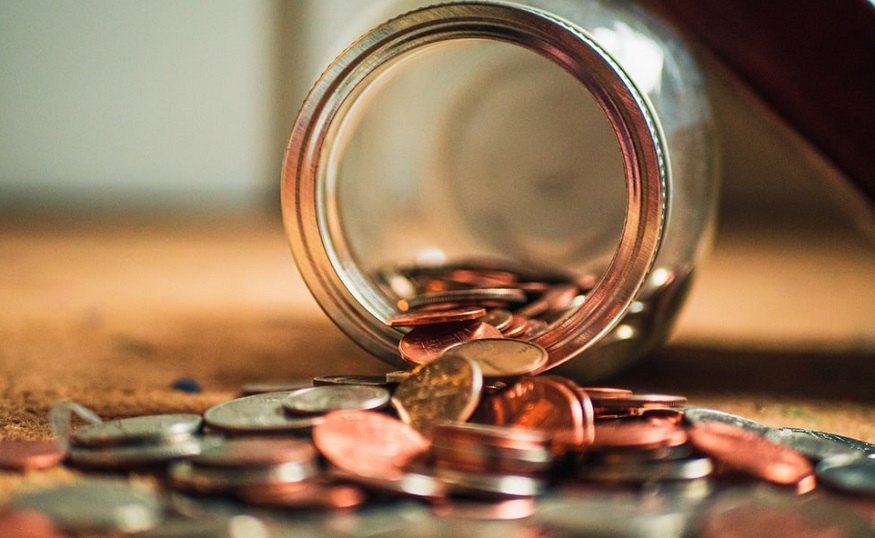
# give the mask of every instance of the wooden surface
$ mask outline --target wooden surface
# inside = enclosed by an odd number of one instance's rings
[[[49,438],[47,414],[54,400],[68,399],[95,410],[103,419],[166,412],[201,412],[216,403],[232,398],[245,382],[303,379],[322,374],[374,374],[391,369],[355,346],[322,314],[297,274],[277,215],[219,215],[186,219],[154,216],[84,218],[76,215],[47,218],[32,216],[4,217],[0,229],[0,438]],[[702,264],[689,301],[669,345],[636,368],[605,383],[641,390],[687,394],[694,405],[712,406],[776,426],[809,427],[875,442],[875,323],[871,320],[875,296],[875,252],[870,244],[850,233],[806,227],[771,230],[755,224],[724,226],[707,261]],[[73,472],[63,468],[24,475],[0,472],[0,495],[36,484],[71,479]],[[193,378],[204,390],[194,395],[171,388],[178,378]]]

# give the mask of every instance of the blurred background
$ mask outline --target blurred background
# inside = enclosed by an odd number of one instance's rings
[[[0,10],[0,208],[32,211],[61,208],[100,211],[151,209],[186,212],[219,209],[277,209],[280,162],[296,112],[304,94],[326,64],[347,43],[374,24],[384,2],[369,0],[264,0],[241,2],[226,0],[158,0],[147,3],[120,3],[103,0],[4,0]],[[871,208],[840,174],[781,122],[730,75],[706,57],[720,127],[724,169],[723,224],[738,214],[749,217],[765,209],[771,223],[780,224],[782,218],[865,229],[871,225]]]

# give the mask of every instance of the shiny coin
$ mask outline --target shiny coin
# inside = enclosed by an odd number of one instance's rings
[[[511,324],[513,317],[509,310],[496,308],[495,309],[491,309],[483,316],[479,320],[493,326],[499,330],[502,331]]]
[[[594,407],[598,409],[637,409],[641,410],[646,409],[677,408],[686,406],[687,402],[687,398],[683,396],[659,394],[634,394],[631,396],[619,396],[597,397],[590,395]]]
[[[522,303],[526,301],[526,296],[523,291],[515,288],[484,288],[480,289],[451,290],[432,293],[427,293],[404,299],[400,299],[397,303],[398,309],[404,312],[433,305],[454,305],[488,303]]]
[[[460,308],[442,310],[412,311],[401,314],[393,315],[387,320],[387,324],[392,327],[409,327],[439,323],[455,322],[479,319],[486,314],[486,309],[481,307],[462,307]]]
[[[480,321],[463,321],[465,322],[446,323],[416,327],[402,337],[399,343],[399,351],[403,359],[415,365],[424,364],[438,358],[449,347],[467,341],[484,338],[501,338],[503,334],[492,326]]]
[[[143,466],[157,465],[194,456],[200,453],[204,445],[219,441],[215,438],[202,439],[192,437],[186,440],[169,443],[159,443],[135,445],[111,446],[90,448],[84,447],[71,447],[69,457],[72,464],[81,467],[112,469],[124,469]]]
[[[401,478],[404,473],[404,468],[413,459],[424,454],[429,449],[429,442],[415,430],[403,422],[375,412],[367,411],[338,411],[327,414],[323,421],[313,428],[313,441],[325,458],[335,466],[355,476],[392,480]]]
[[[579,293],[579,289],[576,284],[570,283],[551,285],[542,296],[515,311],[516,314],[528,317],[535,317],[543,314],[551,310],[561,310],[574,300]]]
[[[249,396],[257,394],[261,394],[277,392],[291,391],[314,386],[312,380],[307,380],[285,381],[265,382],[247,383],[240,388],[240,396]]]
[[[452,499],[447,502],[437,504],[432,508],[432,512],[439,517],[447,518],[477,520],[505,521],[525,519],[535,513],[536,507],[534,499],[527,497],[504,499],[496,501],[492,500],[464,499]]]
[[[691,426],[688,430],[690,442],[703,453],[732,468],[740,470],[767,481],[785,485],[796,485],[809,478],[814,474],[814,469],[808,460],[801,454],[782,445],[777,444],[745,429],[719,422]]]
[[[480,366],[475,362],[460,356],[447,355],[420,366],[413,370],[412,375],[396,387],[391,401],[400,418],[421,433],[427,435],[435,424],[445,421],[465,422],[477,407],[483,383]]]
[[[434,472],[435,477],[446,484],[452,493],[468,495],[486,495],[496,497],[530,497],[540,495],[546,491],[546,483],[543,479],[532,476],[483,473],[474,473],[467,471],[462,471],[446,468],[437,468]]]
[[[292,462],[306,463],[315,461],[317,454],[314,446],[309,442],[304,440],[273,437],[247,437],[221,440],[204,449],[201,453],[190,461],[199,466],[224,468],[247,467],[262,467]]]
[[[856,456],[834,456],[819,463],[816,468],[816,475],[818,480],[834,488],[854,494],[870,496],[875,496],[875,459]]]
[[[579,477],[599,482],[642,483],[653,481],[674,481],[699,479],[711,475],[713,468],[711,460],[706,457],[684,459],[634,463],[627,463],[615,465],[582,465],[579,469]]]
[[[190,461],[180,461],[172,464],[168,470],[168,475],[172,483],[179,488],[204,493],[227,493],[234,492],[241,488],[273,485],[298,482],[314,477],[320,471],[315,461],[291,462],[268,466],[253,467],[223,468],[199,466]]]
[[[370,491],[376,492],[385,495],[419,499],[431,502],[444,501],[447,495],[447,488],[445,484],[430,474],[413,471],[403,471],[399,473],[394,473],[387,477],[364,476],[335,468],[329,470],[328,474],[333,478],[344,481],[350,481],[358,484]]]
[[[281,392],[252,395],[216,405],[205,412],[204,417],[205,422],[213,428],[230,432],[291,432],[305,430],[315,425],[322,419],[318,416],[296,417],[288,415],[284,410],[282,402],[291,392]]]
[[[300,389],[292,392],[281,401],[285,411],[296,414],[318,414],[332,411],[352,409],[369,410],[377,410],[387,406],[391,394],[387,388],[362,385],[326,385]]]
[[[202,420],[201,415],[189,414],[165,414],[118,419],[84,426],[76,430],[72,437],[74,444],[94,447],[101,446],[169,441],[180,438],[186,438],[197,432],[201,428]]]
[[[875,444],[870,443],[860,440],[828,432],[799,428],[780,428],[780,431],[789,432],[797,432],[801,434],[817,437],[836,442],[855,450],[869,454],[875,454]]]
[[[279,487],[262,487],[244,488],[237,492],[236,496],[245,503],[255,506],[273,508],[318,510],[333,510],[353,508],[364,504],[367,498],[364,492],[358,487],[346,484],[330,484],[315,480],[308,480]]]
[[[770,429],[764,436],[771,441],[778,443],[797,451],[814,460],[823,460],[835,456],[864,456],[863,452],[834,439],[822,436],[809,430],[790,428],[783,428],[779,429]]]
[[[432,430],[432,448],[431,452],[435,466],[480,472],[519,474],[534,474],[548,471],[554,459],[549,448],[550,438],[544,432],[514,428],[466,423],[443,423],[435,426]]]
[[[542,347],[534,343],[501,338],[488,338],[468,341],[452,346],[443,355],[457,355],[471,360],[480,365],[484,379],[505,378],[537,373],[547,362],[548,356],[547,351]]]
[[[646,422],[602,421],[596,423],[594,427],[594,439],[588,449],[592,451],[636,448],[641,449],[652,449],[660,447],[669,447],[683,445],[687,440],[687,434],[684,429],[670,424],[656,425]]]
[[[162,508],[159,496],[154,491],[119,480],[87,479],[76,483],[22,493],[15,496],[10,500],[10,505],[18,509],[34,510],[49,516],[59,526],[67,530],[80,533],[93,532],[132,533],[145,531],[154,527],[162,520]]]
[[[22,472],[53,467],[59,464],[66,456],[66,452],[60,448],[54,440],[44,441],[14,440],[0,440],[0,469],[7,469]]]
[[[759,435],[766,435],[772,428],[747,418],[722,411],[714,409],[698,407],[690,407],[683,410],[684,421],[690,424],[703,424],[715,422],[719,422],[738,427]]]
[[[395,371],[389,372],[386,375],[386,382],[393,385],[397,385],[405,380],[410,377],[411,373],[409,370],[399,370]]]
[[[510,323],[509,323],[500,331],[505,338],[519,338],[524,335],[528,326],[530,320],[528,317],[516,314],[512,314]]]

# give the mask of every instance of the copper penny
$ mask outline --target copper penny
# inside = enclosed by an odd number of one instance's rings
[[[192,459],[196,465],[223,468],[267,466],[290,462],[307,462],[315,459],[316,455],[315,447],[307,441],[296,439],[272,437],[247,437],[241,438],[228,439],[208,447]]]
[[[417,365],[424,364],[438,358],[447,348],[459,343],[482,338],[501,338],[503,334],[494,327],[481,321],[462,321],[464,322],[443,323],[416,327],[402,337],[399,343],[399,352],[404,360]]]
[[[697,449],[729,467],[742,471],[767,481],[785,485],[796,485],[813,475],[814,469],[809,460],[799,453],[789,448],[772,442],[754,433],[739,427],[723,423],[715,422],[691,426],[688,430],[689,440]]]
[[[503,336],[507,338],[517,338],[524,335],[529,322],[529,318],[525,316],[517,314],[512,314],[511,321],[502,331]]]
[[[413,369],[411,376],[399,384],[392,396],[392,403],[402,420],[421,433],[428,435],[433,425],[445,421],[467,421],[478,405],[483,383],[482,371],[478,363],[463,356],[455,355],[446,355]]]
[[[548,357],[547,351],[542,347],[534,343],[502,338],[484,338],[461,343],[453,346],[446,351],[444,355],[458,355],[474,361],[479,364],[482,370],[483,377],[487,379],[501,379],[537,373],[546,365]]]
[[[484,403],[478,410],[476,421],[504,426],[515,426],[546,431],[551,435],[554,451],[563,452],[569,448],[578,448],[585,444],[587,436],[586,418],[578,395],[565,384],[549,377],[536,377],[521,380],[502,391],[485,399]]]
[[[499,308],[495,308],[489,310],[480,320],[497,328],[498,330],[503,331],[511,324],[513,318],[511,312],[505,309]]]
[[[366,500],[366,494],[358,487],[346,484],[331,484],[317,480],[311,479],[305,481],[280,484],[276,486],[262,487],[248,487],[242,488],[235,493],[238,498],[248,504],[263,507],[313,510],[314,509],[330,510],[347,509],[362,505]]]
[[[44,469],[56,466],[66,457],[66,452],[61,449],[55,441],[4,440],[0,440],[0,468],[23,472],[40,469]]]
[[[633,391],[628,389],[608,387],[580,387],[580,390],[592,399],[612,398],[623,397],[629,397],[633,395]]]
[[[486,309],[478,306],[473,306],[442,310],[432,310],[422,311],[416,310],[394,315],[387,320],[387,324],[392,327],[409,327],[439,323],[455,322],[473,320],[480,318],[486,314]]]
[[[634,394],[630,396],[602,396],[598,397],[590,395],[594,407],[598,409],[608,410],[627,409],[649,409],[678,408],[686,406],[688,399],[683,396],[660,394]]]
[[[371,411],[338,411],[327,414],[322,422],[313,428],[313,441],[321,453],[335,466],[354,475],[373,478],[400,479],[405,475],[403,469],[410,461],[426,452],[429,447],[429,441],[411,427],[396,419]]]
[[[679,446],[687,441],[686,431],[674,425],[660,425],[647,422],[611,422],[599,422],[594,426],[595,433],[593,442],[589,449],[594,450],[621,449],[631,448],[648,449],[666,446]]]
[[[408,298],[397,300],[398,309],[404,312],[421,308],[426,306],[443,305],[471,305],[521,303],[526,301],[526,296],[523,291],[515,288],[484,288],[480,289],[473,289],[451,290],[423,294]]]
[[[50,517],[36,510],[16,509],[2,509],[0,513],[0,536],[12,538],[63,538],[67,534],[62,534],[60,530]]]

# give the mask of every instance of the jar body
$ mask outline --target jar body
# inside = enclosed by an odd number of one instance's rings
[[[304,103],[291,137],[283,172],[283,214],[296,262],[314,296],[331,318],[359,344],[393,365],[402,366],[396,346],[403,333],[385,323],[398,309],[397,297],[378,277],[387,266],[453,264],[458,260],[496,260],[535,274],[568,274],[575,282],[585,275],[595,283],[567,313],[550,320],[549,329],[534,340],[545,347],[562,373],[580,381],[598,379],[635,361],[664,340],[679,309],[712,221],[716,188],[710,114],[701,75],[686,49],[660,22],[626,3],[567,0],[531,0],[524,2],[465,2],[422,8],[386,21],[347,49],[324,74]],[[400,13],[411,2],[395,2]]]

